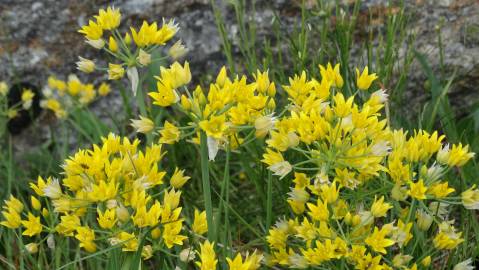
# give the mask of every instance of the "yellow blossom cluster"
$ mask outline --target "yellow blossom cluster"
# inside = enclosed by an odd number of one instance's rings
[[[321,66],[322,80],[308,79],[305,71],[290,79],[290,84],[284,86],[290,101],[284,114],[279,116],[270,128],[269,137],[266,141],[268,146],[263,161],[273,173],[284,178],[293,168],[297,171],[310,171],[315,169],[325,174],[331,170],[335,170],[335,179],[342,185],[352,189],[375,176],[383,169],[382,161],[391,148],[388,139],[391,133],[386,127],[386,120],[380,118],[378,112],[382,108],[387,96],[383,90],[375,91],[361,107],[355,102],[356,96],[347,97],[340,91],[343,81],[337,64],[334,70],[329,63],[327,68]],[[296,152],[307,157],[298,164],[292,164],[283,157],[287,152]],[[360,85],[361,78],[357,78]]]
[[[122,16],[119,9],[109,6],[106,10],[100,9],[98,14],[86,25],[82,26],[78,32],[84,35],[88,44],[97,49],[103,50],[121,62],[113,63],[109,63],[107,68],[97,67],[95,61],[81,57],[77,63],[77,68],[86,73],[90,73],[96,70],[108,70],[108,78],[111,80],[117,80],[123,78],[126,73],[132,84],[132,91],[136,93],[139,79],[137,67],[146,67],[152,62],[165,59],[161,57],[153,58],[157,49],[163,46],[175,36],[179,29],[178,25],[173,20],[167,21],[163,20],[161,27],[155,22],[149,23],[144,20],[138,31],[135,27],[130,27],[130,31],[123,34],[118,29],[120,25]],[[181,44],[180,40],[170,47],[167,55],[174,60],[180,58],[187,53],[187,49]]]
[[[92,83],[84,83],[75,75],[71,73],[66,81],[61,80],[54,76],[50,76],[46,85],[42,91],[43,97],[40,102],[40,106],[53,112],[57,118],[65,118],[68,114],[68,112],[74,108],[86,106],[95,100],[99,96],[107,96],[111,90],[110,85],[106,83],[101,83],[96,90]]]
[[[267,130],[270,125],[268,121],[275,108],[274,97],[276,93],[275,83],[269,81],[268,72],[256,72],[253,82],[248,82],[246,75],[229,79],[225,66],[221,69],[214,82],[210,84],[206,95],[200,86],[196,87],[194,91],[190,91],[186,86],[191,80],[191,75],[188,62],[182,65],[176,62],[168,68],[161,68],[161,75],[157,77],[157,91],[148,93],[153,100],[153,104],[165,107],[173,106],[187,115],[192,120],[190,128],[194,130],[191,134],[196,134],[200,131],[204,132],[208,138],[208,144],[210,159],[214,159],[218,149],[227,145],[233,149],[237,148],[243,142],[254,138],[254,125],[261,125],[263,130]],[[177,127],[166,121],[164,127],[160,133],[160,141],[167,143],[177,142],[180,138],[180,133]],[[258,137],[264,136],[266,132],[255,132]],[[243,134],[244,130],[251,130],[249,134]],[[193,138],[194,142],[198,143],[200,138]]]
[[[263,161],[273,173],[283,177],[294,171],[293,185],[287,199],[293,213],[293,218],[281,219],[269,230],[267,241],[271,251],[267,259],[268,265],[280,265],[298,269],[320,267],[329,268],[338,263],[345,263],[356,269],[416,269],[429,266],[434,258],[435,251],[454,249],[465,240],[456,227],[449,210],[453,205],[462,203],[466,209],[479,209],[479,190],[474,186],[459,196],[452,196],[456,192],[445,178],[446,172],[453,168],[462,166],[474,156],[465,145],[459,144],[450,146],[442,141],[446,138],[436,132],[431,134],[423,130],[416,131],[410,136],[402,130],[391,130],[380,113],[388,97],[383,89],[367,95],[345,97],[342,92],[342,77],[338,69],[328,64],[327,68],[320,66],[321,80],[308,79],[305,73],[290,79],[290,84],[284,86],[290,101],[285,114],[277,118],[266,140],[267,146]],[[430,243],[421,257],[415,257],[412,252],[417,243]],[[371,84],[357,72],[357,90],[367,90]]]
[[[142,247],[142,256],[147,259],[160,249],[171,249],[175,246],[182,246],[187,236],[183,234],[184,220],[181,216],[182,207],[180,205],[181,188],[189,178],[183,174],[184,170],[176,170],[170,178],[170,181],[166,181],[166,172],[158,168],[164,154],[161,145],[154,144],[146,148],[144,152],[138,149],[140,143],[139,139],[131,140],[111,134],[99,145],[93,145],[92,149],[79,151],[67,159],[63,165],[62,179],[38,177],[37,182],[30,185],[35,195],[31,197],[31,212],[23,213],[24,205],[12,195],[4,205],[2,225],[14,229],[23,227],[23,234],[31,237],[52,232],[62,236],[76,239],[80,247],[89,252],[95,252],[99,246],[103,248],[116,245],[120,246],[124,252],[136,252],[142,239],[146,239]],[[193,227],[201,234],[206,230],[200,213]]]

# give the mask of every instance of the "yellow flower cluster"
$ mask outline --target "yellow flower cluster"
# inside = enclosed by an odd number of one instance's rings
[[[228,144],[233,150],[244,141],[254,136],[253,125],[262,125],[261,132],[256,132],[258,137],[264,136],[271,125],[267,123],[273,121],[269,115],[274,111],[275,106],[274,97],[276,93],[275,84],[268,79],[268,72],[257,72],[254,76],[254,81],[248,82],[246,76],[229,79],[225,66],[221,69],[215,81],[209,85],[207,96],[199,85],[191,93],[186,86],[191,81],[191,73],[187,62],[182,66],[176,62],[167,69],[162,67],[161,75],[157,77],[157,91],[149,93],[155,104],[164,107],[173,106],[186,113],[192,121],[192,129],[205,132],[208,138],[208,145],[210,152],[210,158],[213,159],[219,148]],[[180,135],[178,128],[168,122],[165,122],[164,129],[160,132],[161,136],[160,140],[166,143],[178,142]],[[247,134],[245,139],[240,131],[250,129],[252,133]],[[199,142],[198,137],[192,141]]]
[[[388,98],[384,90],[379,90],[363,98],[362,106],[355,102],[358,96],[344,97],[341,90],[342,78],[338,68],[333,69],[328,63],[327,68],[320,66],[322,80],[308,79],[305,73],[290,79],[290,84],[283,87],[289,95],[290,102],[284,115],[278,117],[270,130],[263,161],[273,173],[283,177],[294,171],[293,186],[287,200],[294,214],[294,218],[280,220],[269,231],[267,239],[271,251],[267,259],[267,264],[287,266],[293,268],[323,267],[328,268],[341,261],[357,269],[416,269],[429,266],[435,250],[453,249],[463,242],[462,233],[458,232],[447,213],[451,205],[462,203],[468,209],[479,209],[479,191],[474,187],[462,193],[461,197],[450,197],[455,191],[444,178],[446,172],[456,166],[462,166],[475,155],[468,150],[468,146],[443,144],[444,136],[420,130],[410,136],[401,130],[391,130],[379,112]],[[415,258],[409,253],[419,242],[429,241],[432,247],[419,258]],[[362,75],[358,74],[357,88],[365,91],[371,84],[366,82],[368,72],[366,68]]]
[[[130,31],[123,34],[118,30],[121,22],[121,14],[119,9],[108,7],[106,10],[100,9],[98,15],[94,16],[96,20],[91,20],[78,31],[85,36],[86,42],[95,48],[104,50],[116,59],[121,63],[109,63],[107,68],[98,68],[94,61],[81,57],[77,63],[77,68],[86,73],[90,73],[97,69],[101,70],[108,69],[108,78],[111,80],[117,80],[123,78],[126,73],[132,84],[132,91],[136,93],[139,79],[137,67],[143,67],[148,66],[151,62],[164,59],[162,58],[152,59],[152,56],[156,49],[164,45],[174,37],[179,29],[178,25],[172,20],[166,22],[165,19],[160,27],[156,22],[150,23],[144,21],[141,27],[137,31],[134,27],[130,27]],[[187,51],[185,47],[179,41],[170,47],[168,54],[174,60],[183,56]]]
[[[68,76],[67,81],[60,80],[54,76],[49,76],[47,84],[43,90],[43,98],[40,102],[41,107],[52,111],[59,118],[65,118],[70,110],[76,107],[82,107],[87,105],[94,101],[97,96],[107,96],[111,90],[109,84],[105,83],[100,84],[96,91],[93,84],[89,83],[82,83],[76,75],[72,74]]]
[[[66,160],[63,166],[64,171],[62,180],[51,178],[45,179],[39,177],[37,183],[29,184],[36,195],[31,198],[31,210],[26,218],[22,218],[23,204],[12,196],[5,204],[3,214],[4,220],[1,224],[12,229],[23,227],[23,235],[34,236],[46,232],[54,232],[62,236],[75,238],[83,249],[89,252],[95,252],[99,246],[118,245],[126,252],[133,252],[137,250],[141,239],[147,239],[143,247],[142,254],[145,259],[151,257],[156,250],[181,246],[187,237],[182,233],[184,220],[181,215],[180,197],[182,193],[175,188],[181,188],[189,178],[183,175],[183,171],[176,170],[171,177],[170,184],[165,183],[166,172],[159,170],[159,163],[164,155],[160,145],[153,144],[143,152],[138,150],[139,140],[132,141],[110,134],[101,145],[95,145],[89,150],[81,150]],[[193,228],[199,233],[205,233],[205,225],[201,223],[201,213],[198,217]],[[54,213],[48,212],[51,206]]]
[[[387,96],[383,90],[372,93],[369,98],[361,107],[354,102],[355,96],[347,98],[341,93],[342,79],[338,69],[333,69],[329,64],[327,69],[321,66],[322,80],[308,79],[305,72],[290,79],[290,84],[283,87],[288,94],[290,102],[284,115],[276,119],[266,142],[268,146],[263,160],[275,174],[284,177],[293,169],[309,171],[314,170],[325,173],[334,170],[337,182],[346,187],[353,188],[375,176],[384,168],[381,163],[390,150],[390,144],[388,140],[390,133],[386,127],[386,120],[380,118],[378,112],[382,108]],[[303,155],[307,158],[298,164],[292,164],[284,158],[284,153],[293,151]]]

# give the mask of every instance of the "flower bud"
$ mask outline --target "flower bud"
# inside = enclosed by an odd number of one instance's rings
[[[151,245],[145,245],[142,250],[141,254],[144,260],[146,260],[152,257],[153,255],[153,250]]]
[[[391,191],[391,196],[394,200],[399,201],[404,201],[407,197],[407,188],[403,187],[400,186],[402,185],[396,184],[395,184]]]
[[[216,84],[217,84],[221,87],[223,87],[226,81],[227,77],[227,75],[226,68],[223,66],[220,71],[216,79]]]
[[[32,208],[36,210],[40,210],[41,208],[41,204],[39,200],[33,196],[31,196],[31,202]]]
[[[179,255],[181,261],[183,262],[187,262],[191,261],[195,259],[195,252],[190,248],[186,248],[181,251]]]
[[[256,132],[255,130],[255,135],[257,138],[261,138],[265,137],[268,133],[268,132],[274,128],[275,118],[270,115],[265,115],[267,116],[262,116],[258,117],[255,121],[255,126]]]
[[[120,205],[120,206],[116,208],[116,213],[119,220],[123,222],[127,222],[129,220],[130,216],[128,209],[122,205]]]
[[[31,254],[37,253],[38,251],[38,244],[34,243],[30,243],[26,245],[25,246],[26,250]]]
[[[148,66],[151,62],[151,55],[144,51],[145,50],[140,49],[138,57],[136,59],[140,65],[144,66]]]
[[[161,237],[162,233],[161,234],[161,229],[159,229],[158,227],[156,228],[151,231],[151,235],[153,239],[157,239]]]
[[[110,36],[109,41],[109,50],[113,52],[114,53],[118,52],[118,46],[116,40],[112,37],[114,36]]]
[[[151,132],[154,128],[155,127],[154,122],[150,119],[146,117],[140,116],[140,118],[139,120],[131,119],[132,124],[131,125],[138,133],[142,133],[146,134]]]
[[[90,73],[94,71],[95,69],[95,63],[91,60],[79,56],[79,61],[76,62],[77,68],[79,70],[86,73]]]
[[[115,64],[109,63],[109,67],[108,72],[109,76],[108,79],[111,80],[116,80],[120,79],[124,76],[125,72],[125,70],[122,66],[121,64]]]
[[[184,56],[188,51],[188,50],[181,42],[181,40],[179,40],[169,49],[168,54],[173,60],[176,60]]]
[[[124,37],[124,41],[127,46],[131,45],[131,35],[130,37],[129,33],[126,33]]]
[[[105,42],[104,40],[100,38],[101,39],[93,40],[87,39],[86,43],[88,43],[88,44],[96,49],[101,49],[105,46]]]
[[[48,248],[53,249],[55,249],[55,241],[54,236],[53,234],[49,234],[47,238],[47,244]]]
[[[428,256],[424,258],[421,262],[421,263],[424,267],[428,267],[431,263],[431,256]]]
[[[423,231],[427,231],[430,227],[433,221],[433,217],[425,212],[421,210],[418,210],[416,213],[417,224],[419,229]]]

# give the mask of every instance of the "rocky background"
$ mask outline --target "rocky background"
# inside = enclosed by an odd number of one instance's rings
[[[192,71],[197,74],[214,73],[226,62],[221,49],[221,39],[216,27],[213,11],[208,0],[120,0],[116,1],[90,0],[75,1],[67,0],[0,0],[0,80],[28,83],[40,90],[48,76],[54,74],[64,79],[70,73],[75,72],[75,64],[78,55],[93,59],[100,58],[92,48],[85,44],[81,35],[76,32],[79,27],[87,22],[88,18],[97,12],[98,8],[113,5],[121,9],[123,16],[122,26],[130,25],[139,26],[142,20],[159,21],[163,18],[175,18],[181,28],[179,36],[190,50],[187,60],[191,63]],[[442,35],[444,50],[445,74],[451,74],[456,71],[457,80],[450,94],[456,110],[461,114],[471,103],[479,101],[479,2],[475,0],[405,0],[407,9],[411,14],[409,29],[417,34],[416,49],[427,55],[430,65],[438,72],[439,63],[436,26],[442,23]],[[249,15],[256,20],[259,35],[268,35],[274,10],[278,11],[288,22],[298,22],[300,15],[299,0],[257,0],[256,14]],[[43,136],[49,136],[40,132],[33,132],[25,125],[23,131],[16,135],[17,147],[21,150],[40,143]],[[233,40],[238,33],[233,11],[222,0],[217,0],[228,28],[227,31]],[[423,72],[412,72],[408,84],[408,90],[412,93],[424,93],[425,79]],[[94,104],[94,109],[100,113],[104,110],[118,110],[118,98],[108,98]],[[368,12],[388,4],[385,0],[362,1],[361,16],[369,17]],[[417,104],[426,97],[420,94],[411,94],[413,104]],[[410,70],[421,69],[417,61]],[[106,80],[97,76],[95,80]]]

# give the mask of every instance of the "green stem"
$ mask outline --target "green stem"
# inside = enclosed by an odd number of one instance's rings
[[[272,221],[272,174],[270,170],[268,170],[267,187],[267,197],[266,216],[266,231],[268,231],[271,225]]]
[[[229,230],[228,212],[228,208],[224,204],[229,204],[229,195],[230,173],[230,152],[231,152],[229,147],[227,147],[226,152],[226,158],[223,179],[221,189],[221,198],[225,198],[223,202],[221,199],[219,203],[218,212],[216,218],[216,236],[219,237],[220,233],[219,229],[220,227],[220,223],[222,219],[222,213],[224,210],[225,220],[223,234],[221,239],[221,242],[228,246],[227,239],[227,234]]]
[[[208,154],[207,137],[205,133],[201,130],[200,139],[201,164],[202,178],[202,182],[204,198],[206,214],[207,215],[208,235],[208,241],[215,241],[215,225],[213,221],[213,211],[211,195],[211,188],[209,175],[208,158]]]

